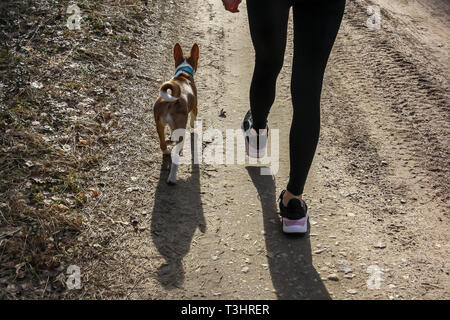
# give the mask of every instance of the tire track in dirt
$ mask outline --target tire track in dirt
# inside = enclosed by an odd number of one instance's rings
[[[427,73],[423,63],[413,56],[410,62],[401,55],[407,45],[392,36],[391,21],[382,20],[385,30],[371,31],[364,26],[366,6],[362,0],[348,3],[345,21],[335,48],[335,54],[329,65],[330,80],[325,90],[325,100],[330,99],[326,89],[337,92],[332,95],[332,114],[324,106],[324,127],[337,126],[343,135],[341,139],[336,139],[342,150],[347,156],[347,172],[356,179],[351,185],[360,187],[347,197],[373,215],[361,224],[358,219],[355,223],[363,230],[352,233],[355,239],[361,239],[361,247],[370,247],[370,242],[375,243],[377,237],[384,243],[391,242],[380,254],[392,289],[403,288],[400,293],[390,293],[388,297],[417,298],[430,294],[439,299],[439,292],[433,292],[433,286],[428,286],[431,278],[437,288],[448,293],[448,272],[444,257],[449,254],[439,246],[447,241],[448,225],[445,216],[448,210],[446,200],[448,185],[443,176],[426,179],[433,173],[427,170],[429,160],[439,167],[445,167],[447,147],[442,139],[448,126],[447,116],[448,100],[441,83],[435,83]],[[373,262],[377,254],[372,254],[372,258],[363,259]],[[433,141],[426,141],[423,136],[434,137]],[[425,146],[435,146],[432,151],[422,148]],[[428,113],[423,110],[422,105],[429,106]],[[397,261],[399,256],[404,255],[401,261]],[[330,139],[339,132],[334,131]],[[405,267],[403,261],[409,261]],[[423,86],[424,81],[430,84]],[[404,283],[402,287],[396,283]]]

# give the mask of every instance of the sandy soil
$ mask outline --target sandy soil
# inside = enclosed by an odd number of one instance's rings
[[[271,127],[280,129],[280,171],[274,176],[259,175],[259,167],[248,163],[241,165],[184,165],[180,168],[179,183],[174,187],[167,186],[168,163],[160,153],[151,110],[160,83],[170,77],[173,70],[171,52],[173,44],[179,41],[186,50],[196,41],[201,50],[200,65],[196,80],[199,93],[199,117],[203,122],[203,128],[238,129],[243,115],[248,109],[248,91],[253,65],[253,53],[244,4],[240,14],[226,13],[219,1],[195,0],[167,2],[155,9],[162,16],[177,16],[184,26],[168,21],[160,24],[160,34],[143,34],[139,66],[133,66],[135,76],[128,80],[128,91],[122,93],[118,143],[105,152],[104,168],[93,178],[102,195],[84,208],[86,238],[96,246],[78,262],[81,266],[83,290],[70,293],[79,298],[189,299],[448,299],[450,295],[449,268],[449,144],[448,133],[450,129],[448,53],[450,42],[449,4],[444,1],[348,1],[344,20],[329,62],[322,98],[322,132],[316,157],[307,184],[305,198],[311,209],[311,232],[305,237],[288,237],[282,234],[275,199],[287,183],[289,166],[286,150],[291,112],[289,86],[292,51],[292,29],[283,69],[279,78],[277,98],[269,118]],[[382,27],[379,31],[366,28],[367,5],[375,3],[381,6]],[[226,117],[220,117],[220,109],[226,110]]]

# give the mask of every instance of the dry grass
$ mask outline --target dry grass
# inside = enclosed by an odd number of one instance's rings
[[[83,244],[78,237],[83,224],[82,206],[90,198],[95,198],[96,194],[91,190],[90,171],[100,169],[102,151],[115,140],[113,133],[119,119],[112,103],[120,94],[114,82],[123,77],[122,71],[114,69],[114,62],[117,57],[109,53],[118,48],[126,55],[134,54],[135,33],[139,31],[137,27],[138,20],[143,18],[142,1],[91,1],[81,0],[77,2],[82,11],[83,26],[80,31],[71,31],[65,27],[67,6],[73,1],[33,1],[2,1],[0,5],[0,24],[2,31],[0,42],[0,198],[0,299],[31,298],[48,298],[60,296],[64,291],[64,275],[67,263],[77,256]]]

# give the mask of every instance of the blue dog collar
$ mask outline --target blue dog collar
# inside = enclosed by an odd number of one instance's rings
[[[187,72],[188,73],[193,77],[195,72],[194,71],[193,67],[185,60],[182,64],[179,65],[175,71],[175,73],[173,77],[174,78],[178,77],[183,71]]]

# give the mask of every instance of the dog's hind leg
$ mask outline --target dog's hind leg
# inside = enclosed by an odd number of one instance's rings
[[[167,182],[170,184],[176,184],[176,178],[179,165],[180,157],[182,153],[184,145],[186,129],[186,126],[188,118],[187,114],[180,115],[174,116],[174,129],[171,138],[176,144],[171,152],[172,160],[171,168]]]
[[[159,138],[160,142],[160,147],[164,155],[165,154],[170,154],[170,152],[167,147],[167,144],[165,138],[165,126],[162,124],[161,124],[159,120],[156,120],[156,125]]]
[[[167,182],[168,184],[173,185],[176,183],[177,178],[177,174],[180,162],[180,155],[181,155],[184,144],[184,139],[183,139],[174,146],[171,153],[171,161],[172,159],[171,167],[169,175]],[[184,133],[185,129],[183,129]]]
[[[170,185],[174,185],[176,184],[178,168],[179,168],[179,158],[180,158],[179,154],[175,153],[173,154],[172,155],[172,161],[170,170],[167,182]]]

